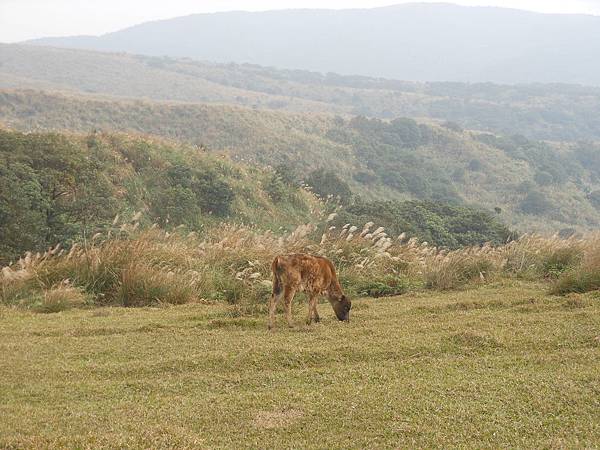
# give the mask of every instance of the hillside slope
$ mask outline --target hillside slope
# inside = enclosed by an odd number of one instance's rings
[[[218,64],[191,60],[128,55],[20,45],[0,45],[0,88],[57,90],[107,96],[196,103],[224,103],[260,109],[300,112],[325,112],[343,115],[363,115],[389,119],[402,116],[455,122],[464,128],[482,130],[505,134],[521,134],[531,139],[558,140],[600,139],[600,88],[566,85],[523,85],[513,86],[486,84],[442,83],[419,83],[363,77],[277,69],[252,65]]]
[[[469,7],[445,4],[405,4],[382,8],[347,10],[291,10],[254,13],[240,12],[195,15],[147,23],[98,37],[51,38],[32,41],[37,44],[135,53],[158,56],[189,57],[222,62],[244,62],[288,68],[423,81],[506,82],[562,82],[600,85],[600,64],[592,57],[600,52],[600,18],[592,16],[562,15],[547,15],[509,9]]]
[[[0,129],[0,264],[5,263],[27,251],[38,251],[60,243],[64,245],[91,238],[95,233],[110,230],[116,215],[121,217],[120,223],[131,227],[135,221],[148,225],[155,223],[166,228],[183,225],[189,230],[202,230],[205,226],[225,222],[238,222],[276,229],[310,221],[321,206],[313,195],[297,187],[280,183],[273,186],[275,175],[272,171],[233,162],[225,158],[207,154],[197,147],[171,144],[160,140],[122,134],[93,133],[86,136],[54,133],[38,133],[24,134]],[[119,233],[128,230],[118,227],[111,232]]]
[[[346,119],[338,117],[269,112],[223,106],[112,101],[29,92],[6,92],[0,94],[0,116],[7,126],[22,130],[70,130],[84,133],[96,129],[148,133],[207,147],[210,151],[228,154],[238,160],[262,165],[285,166],[290,178],[305,179],[313,170],[321,168],[334,171],[359,195],[367,200],[400,199],[434,200],[482,205],[488,209],[498,208],[504,221],[523,230],[556,230],[568,226],[595,228],[600,224],[600,153],[597,144],[566,144],[554,145],[528,140],[522,137],[505,137],[419,123],[409,119],[386,121],[361,117]]]

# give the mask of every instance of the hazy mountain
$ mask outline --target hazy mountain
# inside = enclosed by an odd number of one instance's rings
[[[226,103],[259,109],[282,110],[297,112],[324,112],[343,115],[360,115],[391,119],[404,116],[455,122],[464,128],[491,131],[508,135],[521,134],[533,139],[570,141],[584,139],[600,140],[600,88],[561,84],[501,85],[486,83],[473,84],[459,83],[420,83],[356,76],[326,75],[308,71],[275,69],[256,65],[219,64],[187,59],[177,59],[25,45],[0,45],[0,88],[56,90],[107,96],[196,103]]]
[[[465,7],[446,4],[406,4],[396,6],[363,10],[291,10],[254,13],[236,12],[194,15],[143,24],[98,37],[87,36],[44,39],[33,41],[37,44],[111,51],[120,51],[157,56],[190,57],[220,62],[246,62],[279,67],[412,80],[445,81],[489,81],[506,83],[527,82],[561,82],[600,85],[600,17],[579,15],[548,15],[501,8]]]

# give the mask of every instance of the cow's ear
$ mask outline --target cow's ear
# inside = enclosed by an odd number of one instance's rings
[[[340,299],[341,302],[346,302],[347,300],[346,296],[344,295],[342,295]]]

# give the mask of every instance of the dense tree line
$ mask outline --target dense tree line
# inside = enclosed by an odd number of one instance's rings
[[[383,226],[388,234],[395,236],[405,233],[407,237],[416,237],[433,245],[455,249],[464,246],[474,246],[489,242],[495,245],[500,245],[516,237],[515,233],[495,217],[494,213],[473,207],[456,205],[438,202],[408,201],[404,202],[390,201],[381,201],[367,202],[359,201],[354,204],[342,210],[336,218],[335,222],[337,226],[349,223],[360,227],[369,222],[374,222],[379,226]]]

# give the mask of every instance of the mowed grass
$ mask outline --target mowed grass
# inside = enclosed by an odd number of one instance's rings
[[[161,308],[101,308],[67,311],[56,314],[37,314],[4,307],[0,312],[0,448],[30,448],[360,448],[477,447],[596,448],[600,446],[600,297],[595,293],[563,297],[549,296],[545,285],[506,281],[476,289],[447,293],[421,292],[394,298],[355,300],[351,323],[337,323],[328,304],[319,305],[323,323],[309,327],[304,324],[306,304],[295,305],[296,329],[288,329],[280,315],[276,332],[267,333],[265,316],[239,316],[231,306],[193,304]]]

